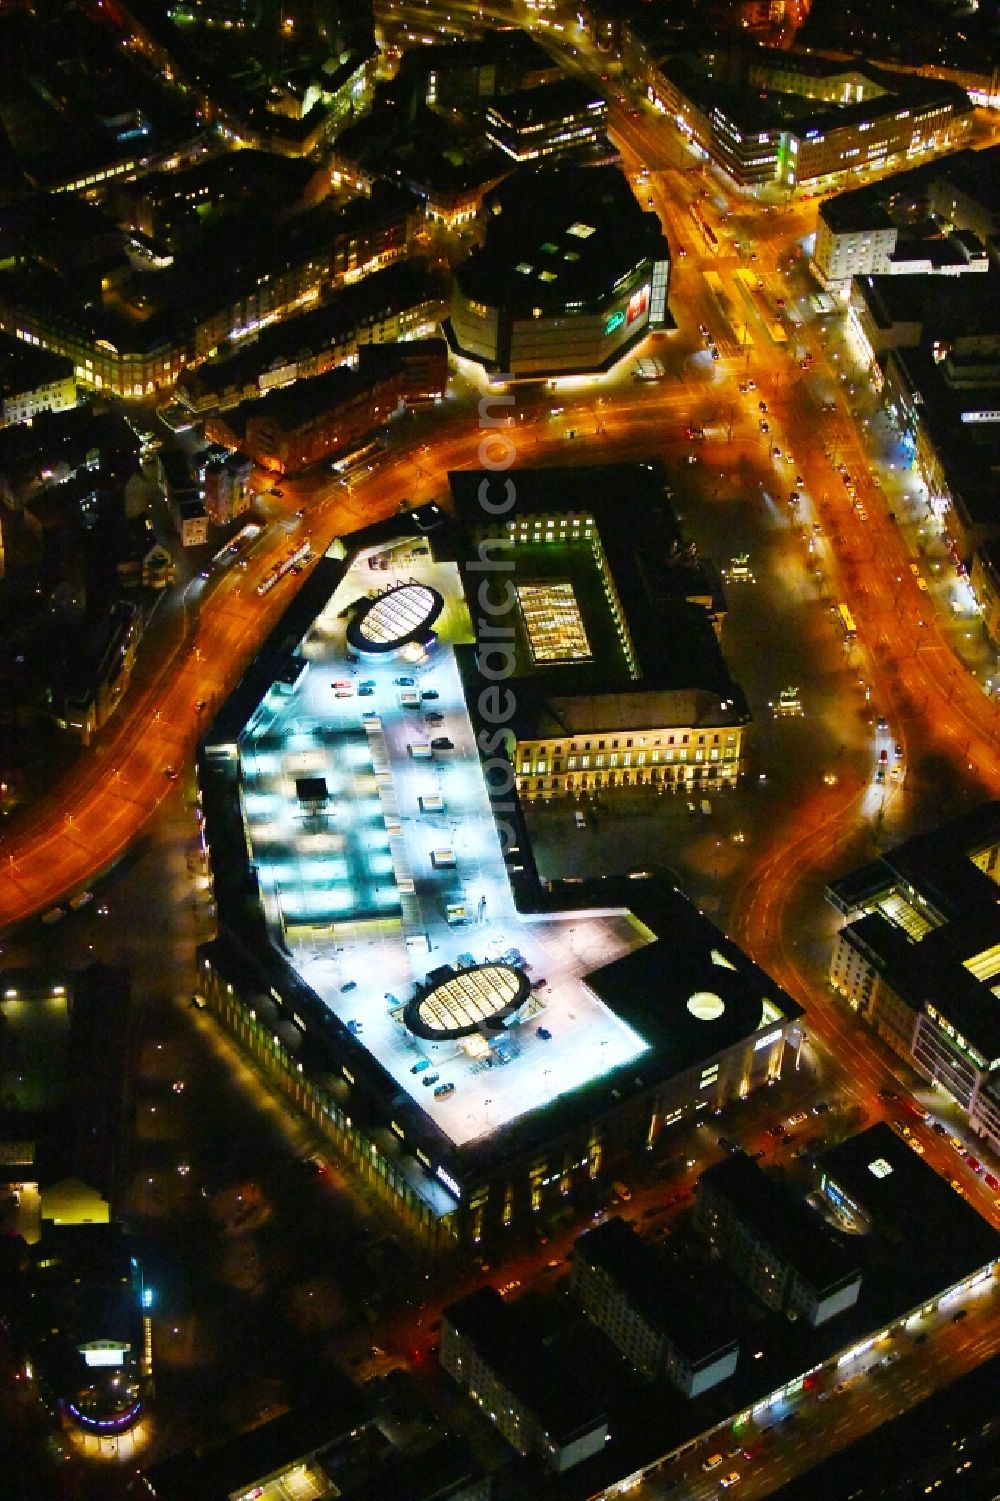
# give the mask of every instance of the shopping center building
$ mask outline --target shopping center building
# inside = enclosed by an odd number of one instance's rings
[[[651,69],[647,91],[650,101],[673,117],[684,134],[740,187],[755,188],[774,183],[788,189],[812,183],[838,184],[870,172],[906,168],[966,145],[973,126],[973,106],[965,91],[953,83],[879,70],[869,65],[757,46],[745,48],[669,55]]]
[[[521,167],[483,199],[483,242],[455,269],[451,313],[445,329],[453,350],[494,373],[529,379],[604,371],[619,360],[650,331],[666,327],[670,253],[656,214],[641,209],[624,174],[615,166],[592,167]]]
[[[710,1111],[778,1076],[786,1053],[801,1042],[801,1008],[671,885],[624,879],[570,886],[571,900],[542,891],[533,873],[508,760],[476,727],[493,712],[488,691],[467,672],[476,638],[458,556],[466,545],[438,507],[429,506],[336,542],[319,562],[200,745],[198,767],[203,829],[212,869],[220,932],[199,954],[198,994],[265,1074],[422,1236],[435,1243],[485,1237],[516,1221],[547,1222],[673,1124]]]

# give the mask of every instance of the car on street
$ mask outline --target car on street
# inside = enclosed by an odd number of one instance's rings
[[[983,1164],[971,1153],[964,1154],[964,1161],[977,1175],[983,1171]]]
[[[984,1183],[992,1190],[996,1190],[1000,1189],[1000,1179],[992,1173],[988,1172],[984,1174]]]
[[[813,1115],[821,1115],[829,1112],[831,1108],[830,1104],[825,1101],[817,1101],[812,1108]]]
[[[763,417],[759,422],[759,429],[762,434],[768,434],[770,430],[769,427],[769,423]]]
[[[802,1123],[807,1119],[807,1112],[800,1111],[795,1113],[787,1119],[786,1125],[790,1128]]]
[[[421,1059],[411,1066],[410,1072],[414,1075],[425,1071],[430,1065],[428,1059]]]
[[[716,1453],[707,1457],[702,1463],[701,1467],[704,1472],[709,1472],[719,1466],[723,1461],[723,1457],[722,1453]]]
[[[425,1074],[421,1082],[426,1087],[430,1087],[436,1084],[440,1079],[440,1074],[436,1073]]]
[[[536,1029],[536,1036],[543,1041],[547,1041],[551,1040],[552,1034],[550,1030],[541,1026]]]
[[[455,1087],[453,1083],[447,1082],[436,1087],[433,1092],[435,1098],[440,1099],[445,1098],[454,1093]]]
[[[897,1092],[889,1088],[882,1088],[878,1090],[878,1099],[884,1102],[896,1101],[899,1097]]]
[[[450,751],[454,749],[454,744],[452,740],[446,737],[436,737],[431,740],[431,746],[432,750]]]
[[[720,1484],[724,1490],[730,1488],[738,1483],[740,1476],[737,1471],[733,1471],[721,1478]]]

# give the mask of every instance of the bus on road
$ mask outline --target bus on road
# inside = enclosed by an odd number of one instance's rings
[[[838,607],[838,614],[845,641],[853,641],[856,637],[856,626],[852,615],[847,605],[842,602]]]

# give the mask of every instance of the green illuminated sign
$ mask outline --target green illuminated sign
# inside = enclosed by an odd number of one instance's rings
[[[607,319],[604,330],[605,335],[611,334],[625,323],[625,313],[621,310],[616,310]]]

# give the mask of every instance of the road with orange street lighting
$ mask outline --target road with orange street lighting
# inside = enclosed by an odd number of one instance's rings
[[[788,797],[734,911],[735,934],[810,1010],[815,1031],[848,1057],[869,1094],[889,1076],[873,1042],[831,999],[820,977],[793,948],[803,892],[815,899],[827,875],[884,825],[889,833],[921,793],[920,760],[935,754],[992,794],[1000,782],[996,758],[1000,710],[955,657],[953,633],[933,595],[921,591],[913,574],[912,529],[889,519],[900,475],[873,476],[873,456],[853,415],[865,377],[820,323],[782,312],[786,341],[776,344],[735,278],[747,269],[772,305],[804,302],[802,244],[815,226],[816,196],[762,204],[740,198],[705,167],[666,118],[615,90],[610,125],[638,194],[660,213],[675,252],[670,302],[680,325],[676,334],[652,336],[646,348],[664,362],[664,378],[649,383],[632,379],[629,360],[613,375],[589,382],[562,381],[515,392],[507,430],[521,465],[656,455],[697,483],[709,522],[717,494],[750,496],[760,508],[760,530],[787,547],[801,533],[800,581],[819,613],[846,601],[858,624],[858,642],[844,645],[844,679],[860,677],[905,754],[906,778],[877,792],[867,768],[851,768],[829,788],[813,767]],[[30,819],[9,828],[0,847],[0,926],[10,928],[87,886],[125,850],[172,789],[199,732],[284,610],[297,582],[289,576],[261,599],[255,588],[289,547],[309,538],[317,555],[334,537],[427,499],[446,501],[446,472],[483,462],[476,412],[480,391],[470,383],[439,409],[398,420],[383,461],[349,485],[318,473],[284,480],[278,516],[244,567],[208,580],[188,634],[176,605],[170,647],[138,670],[132,691],[97,744]],[[746,326],[742,341],[705,278],[712,270]],[[585,72],[594,66],[576,48],[567,64]],[[719,249],[709,251],[698,222],[710,223]],[[784,495],[802,490],[803,508],[791,513]],[[684,436],[689,426],[706,432],[698,443]],[[849,496],[838,465],[853,478]]]

